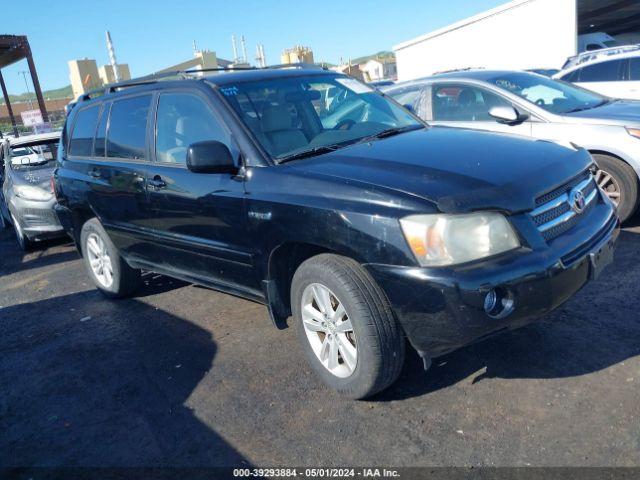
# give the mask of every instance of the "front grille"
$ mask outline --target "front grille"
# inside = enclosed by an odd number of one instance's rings
[[[597,203],[597,187],[590,172],[586,171],[565,184],[539,197],[536,201],[536,209],[529,213],[533,221],[545,240],[550,241],[574,227],[580,220],[592,210]],[[575,208],[575,196],[580,192],[584,200],[584,206],[581,211]]]
[[[536,199],[536,207],[541,206],[557,198],[566,193],[580,183],[587,179],[592,177],[591,172],[587,170],[573,179],[567,183],[549,192],[544,194]]]

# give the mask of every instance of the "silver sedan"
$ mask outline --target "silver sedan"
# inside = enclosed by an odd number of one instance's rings
[[[567,83],[554,80],[534,73],[513,71],[466,70],[446,73],[382,88],[384,92],[431,124],[517,134],[534,138],[578,145],[590,151],[599,168],[596,175],[598,183],[616,206],[622,221],[634,214],[639,204],[638,181],[640,174],[640,101],[612,99]]]
[[[3,224],[11,223],[15,230],[18,242],[22,249],[26,250],[35,242],[48,238],[66,235],[53,208],[56,202],[52,190],[51,183],[60,132],[5,139],[0,148],[0,181],[2,185],[0,197],[0,216]]]

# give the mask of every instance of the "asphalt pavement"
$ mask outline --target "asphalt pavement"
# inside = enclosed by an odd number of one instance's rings
[[[255,466],[361,466],[372,465],[409,466],[465,465],[480,466],[640,466],[640,225],[622,231],[614,265],[556,312],[536,323],[465,348],[434,361],[432,369],[425,373],[417,356],[411,352],[400,380],[391,388],[369,401],[345,401],[319,383],[305,362],[292,328],[276,331],[261,305],[161,276],[146,274],[144,289],[133,299],[109,301],[93,288],[72,245],[64,241],[50,242],[25,255],[19,251],[11,229],[0,230],[0,466],[158,467]]]

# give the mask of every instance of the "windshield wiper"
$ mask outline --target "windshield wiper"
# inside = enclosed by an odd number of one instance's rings
[[[311,149],[301,151],[301,152],[294,153],[275,159],[279,163],[284,163],[293,160],[311,157],[322,154],[330,152],[341,147],[338,145],[329,145],[327,146],[318,146]]]
[[[323,154],[328,153],[347,146],[358,143],[365,143],[374,139],[384,138],[409,131],[425,128],[423,125],[411,125],[403,127],[395,127],[383,130],[374,134],[359,138],[352,139],[339,143],[323,146],[318,146],[313,148],[274,159],[279,163],[284,163],[293,160],[301,159]]]
[[[600,107],[607,104],[611,102],[611,100],[609,99],[604,99],[604,100],[594,105],[586,105],[579,107],[573,109],[566,112],[567,113],[573,113],[581,111],[583,111],[595,108]]]
[[[356,142],[358,143],[366,143],[372,140],[385,138],[407,132],[425,128],[423,125],[409,125],[402,127],[396,127],[385,129],[374,134],[363,137]]]

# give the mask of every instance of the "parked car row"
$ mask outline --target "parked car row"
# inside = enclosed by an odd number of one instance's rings
[[[140,284],[141,270],[151,270],[263,303],[278,329],[292,316],[306,357],[319,377],[339,392],[354,399],[370,396],[392,384],[401,372],[407,340],[429,367],[431,359],[489,335],[527,324],[561,305],[610,264],[619,228],[614,201],[625,216],[635,208],[632,187],[625,184],[623,154],[635,157],[635,124],[587,114],[632,107],[534,74],[495,72],[452,74],[391,87],[386,95],[340,73],[296,66],[231,72],[203,77],[183,73],[183,80],[149,79],[114,85],[81,97],[71,110],[63,131],[54,178],[55,210],[65,230],[75,241],[95,286],[110,298],[132,295]],[[604,148],[610,141],[625,152],[598,151],[596,159],[576,143],[592,139]]]

